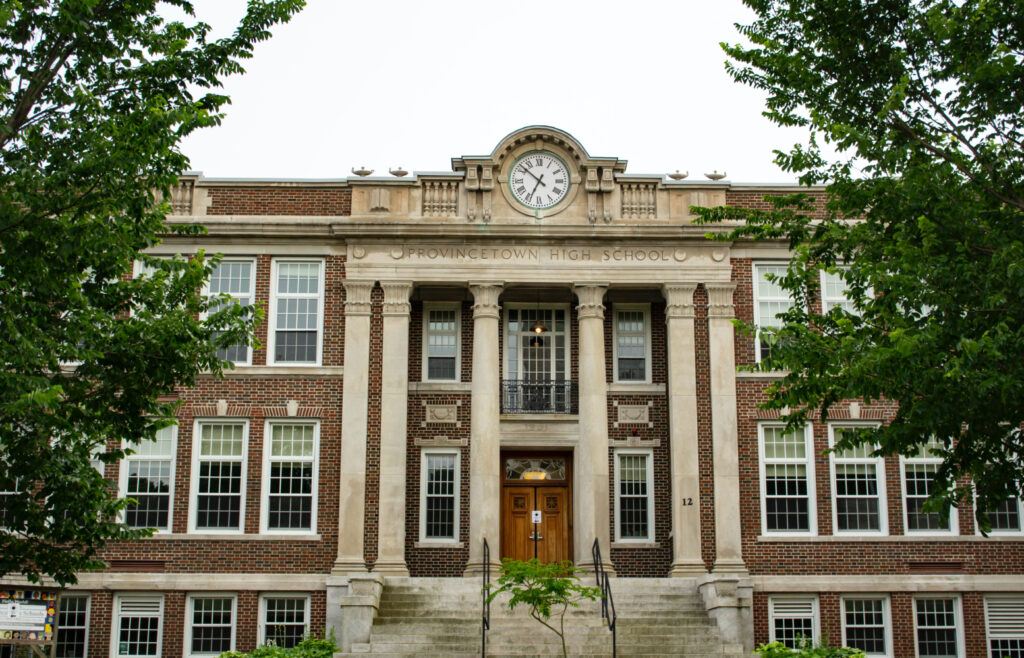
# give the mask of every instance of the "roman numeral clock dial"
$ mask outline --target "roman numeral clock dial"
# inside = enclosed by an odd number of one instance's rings
[[[565,198],[569,190],[570,180],[568,168],[560,158],[547,151],[536,151],[525,154],[517,159],[510,170],[509,183],[512,194],[520,203],[532,209],[547,209],[556,205]]]

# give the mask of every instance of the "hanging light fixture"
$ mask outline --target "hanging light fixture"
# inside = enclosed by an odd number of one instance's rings
[[[541,310],[539,304],[539,291],[536,298],[536,318],[531,326],[531,330],[533,333],[538,335],[546,333],[548,329],[544,323],[541,316]],[[534,345],[534,339],[531,339],[530,346],[536,346],[543,345],[542,339],[537,345]]]

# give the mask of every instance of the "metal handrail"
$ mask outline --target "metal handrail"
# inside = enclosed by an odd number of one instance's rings
[[[601,590],[601,612],[602,618],[607,624],[612,636],[612,657],[617,658],[617,638],[616,625],[617,617],[610,582],[610,577],[604,568],[602,556],[598,540],[595,538],[592,547],[592,555],[597,585]]]
[[[482,608],[481,619],[482,623],[481,638],[481,657],[484,658],[487,654],[487,633],[490,628],[490,602],[489,598],[490,582],[490,551],[488,542],[486,538],[483,539],[482,600]]]
[[[538,413],[565,414],[574,413],[577,408],[577,394],[575,382],[568,380],[529,380],[507,379],[502,381],[501,412],[509,414],[527,413],[532,414]]]

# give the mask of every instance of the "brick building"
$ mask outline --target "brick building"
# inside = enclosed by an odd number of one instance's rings
[[[885,421],[891,408],[849,401],[830,419],[791,436],[757,404],[778,373],[743,371],[768,347],[734,329],[733,318],[769,323],[789,301],[764,276],[787,259],[785,244],[709,242],[689,211],[692,205],[758,206],[766,196],[795,189],[627,173],[626,160],[592,156],[567,132],[530,126],[504,137],[489,155],[454,157],[451,172],[317,181],[184,178],[174,197],[175,222],[204,224],[206,236],[169,238],[154,253],[220,252],[225,255],[210,287],[266,309],[257,349],[230,349],[234,370],[181,392],[180,423],[105,475],[140,503],[125,522],[159,529],[152,539],[109,547],[107,571],[86,574],[65,600],[61,649],[69,656],[202,655],[334,630],[348,647],[365,641],[374,602],[393,583],[430,577],[479,580],[486,539],[492,564],[504,557],[570,559],[593,570],[595,539],[605,567],[624,583],[641,577],[697,594],[724,640],[746,645],[805,634],[891,656],[1024,656],[1024,537],[1018,499],[992,514],[994,533],[981,537],[969,509],[954,510],[948,522],[921,509],[935,465],[929,456],[873,458],[869,451],[823,454],[835,436],[851,426]],[[841,278],[825,278],[821,304],[846,304]]]

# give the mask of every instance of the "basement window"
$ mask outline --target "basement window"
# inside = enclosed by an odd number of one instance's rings
[[[958,597],[915,598],[915,634],[918,656],[933,658],[959,658],[964,655],[960,625],[960,601]]]
[[[188,616],[189,621],[186,645],[190,656],[195,657],[218,656],[235,648],[234,620],[237,600],[232,596],[189,596]]]
[[[615,450],[615,541],[620,542],[648,542],[654,540],[653,491],[653,454],[651,450],[630,450]]]
[[[114,602],[115,615],[112,655],[118,658],[140,658],[161,655],[162,638],[163,596],[117,595]]]
[[[818,602],[817,597],[810,596],[769,597],[769,629],[770,641],[779,642],[790,648],[796,649],[801,647],[804,643],[817,643],[819,639]]]
[[[56,648],[56,657],[61,658],[86,658],[88,654],[88,636],[90,599],[88,595],[75,595],[65,594],[60,597],[57,629]]]
[[[989,655],[993,658],[1019,658],[1024,657],[1024,596],[1018,594],[1010,596],[991,596],[985,598],[986,636],[989,641]]]
[[[867,656],[890,656],[892,652],[890,610],[888,597],[858,597],[841,598],[842,629],[843,646],[859,649]]]
[[[460,454],[459,450],[441,449],[428,449],[421,452],[421,493],[420,516],[420,537],[422,541],[444,541],[457,542],[459,535],[459,518]]]
[[[260,601],[260,644],[272,644],[278,647],[293,648],[308,635],[310,612],[310,597],[306,595],[274,595],[262,597]]]

